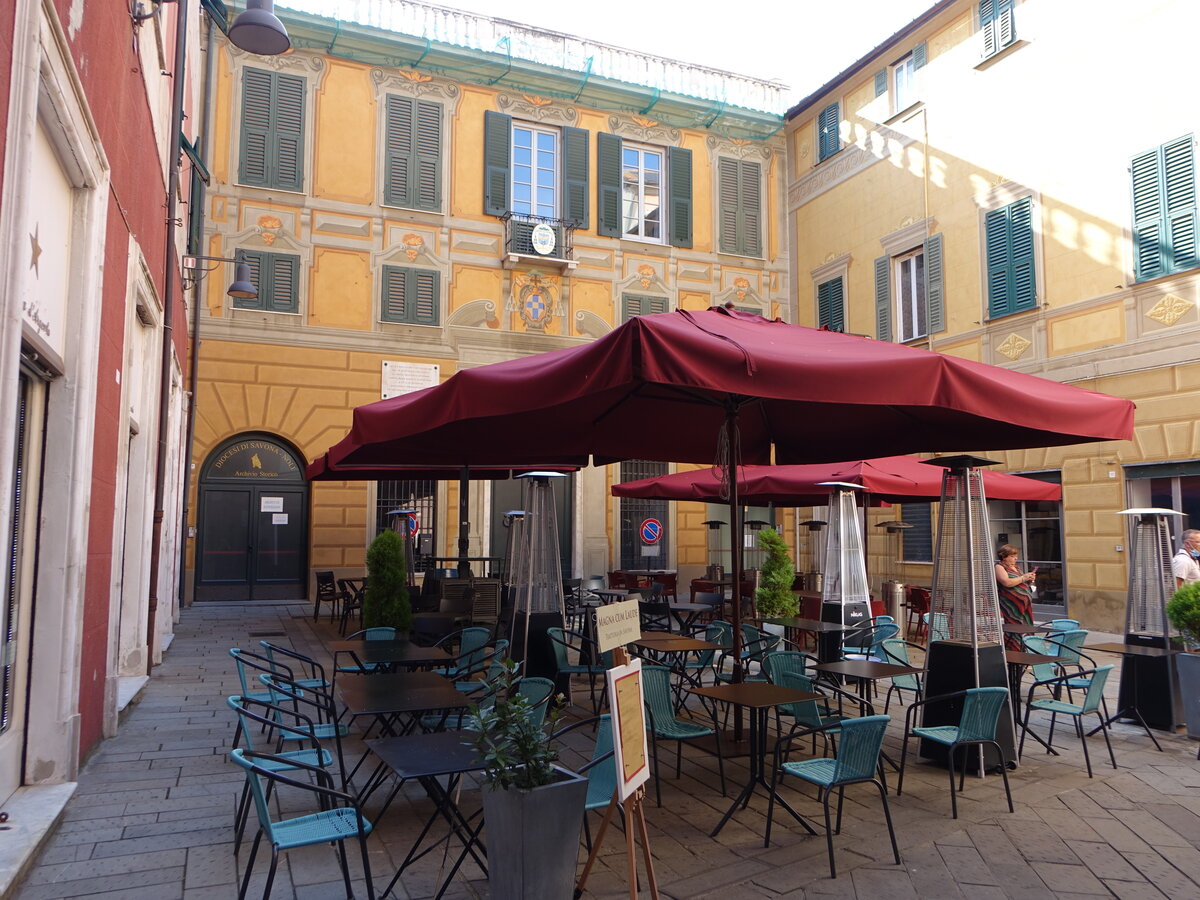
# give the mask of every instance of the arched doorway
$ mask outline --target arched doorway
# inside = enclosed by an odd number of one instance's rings
[[[207,457],[200,475],[195,596],[197,600],[300,599],[307,593],[307,533],[308,487],[303,476],[303,458],[278,438],[262,434],[242,434],[221,444]]]

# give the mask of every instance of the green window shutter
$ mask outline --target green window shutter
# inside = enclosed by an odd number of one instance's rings
[[[1179,272],[1200,265],[1197,242],[1197,211],[1194,143],[1191,135],[1163,145],[1163,159],[1166,229],[1169,246],[1168,268],[1172,272]]]
[[[440,273],[436,271],[401,267],[385,266],[383,270],[380,317],[382,321],[402,324],[439,325]]]
[[[299,258],[291,255],[267,253],[260,251],[239,251],[237,255],[250,267],[251,280],[258,292],[258,298],[235,298],[233,305],[237,308],[253,309],[276,312],[298,312],[298,292]]]
[[[562,218],[566,222],[582,229],[589,228],[589,202],[588,177],[589,155],[589,134],[588,130],[571,127],[563,127],[563,150],[562,170],[563,184],[562,192],[563,200]]]
[[[486,110],[484,134],[484,210],[487,215],[504,216],[510,211],[509,195],[511,182],[511,141],[512,121],[510,116]]]
[[[719,243],[719,250],[724,253],[735,254],[740,252],[738,231],[739,191],[737,161],[721,157],[718,161],[718,199],[719,211],[718,216],[720,228]]]
[[[840,119],[840,113],[839,104],[835,102],[826,107],[820,114],[818,118],[818,161],[822,161],[834,155],[840,148],[840,137],[839,133]]]
[[[990,56],[1012,43],[1015,38],[1014,15],[1013,8],[1014,0],[981,0],[979,7],[980,28],[983,33],[983,56]]]
[[[385,115],[385,168],[384,202],[389,205],[405,207],[412,206],[411,189],[411,165],[414,155],[414,100],[390,95],[386,98]]]
[[[667,298],[653,296],[632,294],[622,294],[622,305],[623,319],[627,320],[635,316],[664,312],[668,311],[668,302]]]
[[[300,191],[303,187],[304,112],[305,80],[292,75],[276,74],[274,114],[275,124],[275,171],[271,186],[282,189]]]
[[[874,94],[877,98],[887,92],[888,74],[886,69],[882,69],[875,74],[874,79]]]
[[[944,330],[944,274],[942,234],[936,234],[928,237],[924,243],[927,317],[927,333],[931,335]]]
[[[408,269],[385,266],[383,270],[383,277],[381,307],[381,319],[386,322],[406,322],[405,314],[407,309],[406,296]]]
[[[1160,153],[1159,148],[1136,156],[1131,162],[1134,254],[1136,280],[1140,281],[1152,279],[1164,274],[1162,195]]]
[[[844,331],[844,294],[842,278],[838,277],[825,282],[818,286],[818,327],[836,331]]]
[[[985,230],[989,317],[997,317],[1033,308],[1036,302],[1036,288],[1031,198],[1024,198],[1006,207],[991,211],[985,215]]]
[[[272,110],[273,77],[271,73],[248,68],[243,71],[243,84],[239,162],[239,180],[242,184],[258,186],[269,186],[267,163],[273,133]]]
[[[760,164],[743,160],[740,165],[741,174],[740,181],[741,206],[740,251],[745,256],[762,256],[761,225],[762,221],[761,172]]]
[[[298,257],[276,254],[267,254],[267,261],[268,274],[266,280],[269,286],[267,302],[263,308],[275,312],[298,312],[298,287],[299,261]]]
[[[410,197],[410,205],[420,209],[436,211],[441,209],[441,170],[443,110],[440,104],[417,100],[415,114],[415,130],[416,138],[414,162],[414,174],[410,182],[415,188]]]
[[[598,188],[598,216],[597,231],[600,236],[620,237],[623,231],[622,212],[621,171],[622,141],[620,137],[611,134],[600,132],[597,138]]]
[[[691,248],[693,241],[693,221],[692,151],[683,148],[669,147],[667,156],[669,197],[668,198],[670,244],[676,247]]]
[[[912,52],[913,60],[913,66],[914,70],[924,67],[927,63],[927,44],[923,41],[918,44],[914,47]]]
[[[876,321],[877,329],[877,338],[882,341],[891,341],[891,289],[890,280],[891,258],[885,255],[874,260]]]

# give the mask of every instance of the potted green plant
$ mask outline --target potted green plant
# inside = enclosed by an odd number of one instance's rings
[[[531,897],[566,900],[574,895],[577,861],[588,779],[556,765],[557,752],[549,736],[561,716],[562,702],[552,704],[545,728],[528,701],[518,690],[519,664],[509,660],[497,681],[494,702],[473,706],[466,724],[484,767],[482,796],[488,848],[489,894],[494,900],[520,900]]]
[[[763,528],[758,534],[758,547],[767,553],[760,570],[759,585],[754,596],[759,616],[763,618],[784,617],[794,617],[798,610],[798,602],[792,588],[795,577],[795,569],[786,544],[779,532],[771,528]]]
[[[401,635],[408,636],[413,626],[413,616],[407,585],[407,577],[404,544],[399,534],[389,530],[378,535],[367,550],[367,583],[364,591],[362,609],[362,620],[364,628],[381,627],[392,627]]]
[[[1168,602],[1166,608],[1167,616],[1173,627],[1179,631],[1189,649],[1195,649],[1200,643],[1200,582],[1192,582],[1179,588]]]

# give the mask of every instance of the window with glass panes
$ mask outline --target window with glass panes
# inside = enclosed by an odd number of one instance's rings
[[[988,503],[989,520],[993,529],[992,541],[994,550],[1006,543],[1018,548],[1018,566],[1023,572],[1038,567],[1036,605],[1064,610],[1066,599],[1065,570],[1063,559],[1061,504],[1057,501],[1024,501],[992,500]],[[1060,477],[1058,473],[1036,473],[1025,476],[1058,483]]]
[[[896,288],[895,292],[896,308],[895,312],[896,340],[902,342],[925,336],[927,332],[927,318],[925,258],[922,248],[895,258],[894,264]]]
[[[932,504],[927,503],[908,503],[900,504],[899,520],[912,526],[901,531],[902,557],[905,562],[932,562],[934,553],[932,516],[931,512]]]
[[[428,480],[377,481],[375,512],[375,536],[392,527],[392,521],[388,513],[398,509],[415,510],[419,530],[418,534],[436,535],[438,519],[437,482]],[[419,572],[434,567],[433,554],[425,555],[420,553],[421,542],[419,538],[414,542],[414,571]]]
[[[622,190],[623,236],[662,242],[664,237],[662,217],[662,201],[664,156],[663,151],[623,142],[621,182]]]
[[[649,518],[657,519],[667,529],[668,504],[665,500],[624,497],[619,500],[620,569],[665,568],[667,560],[664,556],[668,542],[665,532],[656,545],[643,545],[640,528],[642,522]],[[620,482],[633,481],[667,474],[668,463],[644,460],[627,460],[620,464]],[[643,554],[643,547],[649,547],[657,555],[649,556]]]
[[[512,211],[519,214],[557,219],[559,207],[558,189],[559,179],[559,135],[557,131],[521,123],[512,123]]]

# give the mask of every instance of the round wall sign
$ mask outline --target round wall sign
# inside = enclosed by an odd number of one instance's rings
[[[545,223],[539,223],[532,228],[531,237],[532,248],[540,255],[548,255],[554,251],[556,242],[555,230]]]
[[[663,527],[659,520],[652,518],[648,518],[641,523],[640,530],[642,541],[647,544],[655,544],[661,539]]]

